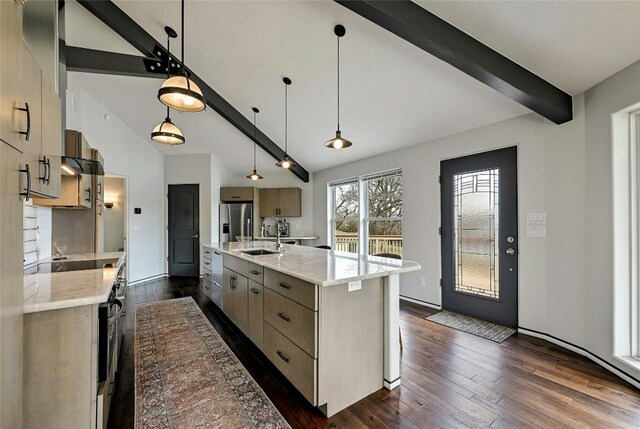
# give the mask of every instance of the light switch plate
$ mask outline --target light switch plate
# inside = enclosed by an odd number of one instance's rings
[[[545,238],[546,236],[546,227],[544,226],[527,226],[526,229],[526,236],[529,238]]]
[[[359,290],[362,288],[362,281],[360,280],[356,280],[358,281],[354,281],[348,282],[348,292]]]

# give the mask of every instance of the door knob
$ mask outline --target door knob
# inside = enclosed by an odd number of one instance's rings
[[[191,238],[199,238],[199,235],[197,234],[193,235],[192,234]]]
[[[515,254],[515,250],[512,248],[508,248],[506,251],[506,252],[508,255],[512,255]]]

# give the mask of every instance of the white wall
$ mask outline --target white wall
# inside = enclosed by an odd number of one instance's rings
[[[519,235],[519,326],[548,334],[583,348],[639,379],[640,371],[622,364],[612,357],[613,319],[612,217],[611,114],[640,101],[640,61],[574,98],[574,121],[556,126],[534,114],[527,115],[364,160],[314,173],[314,229],[326,241],[327,227],[326,185],[327,181],[399,167],[404,171],[404,253],[406,258],[418,261],[423,267],[422,271],[403,275],[401,279],[401,293],[408,297],[440,305],[439,217],[440,201],[438,178],[441,160],[512,145],[518,145]],[[546,238],[525,238],[526,212],[547,212]],[[419,287],[419,276],[426,277],[426,287]]]
[[[78,85],[75,73],[68,73],[67,109],[67,128],[77,129],[83,132],[91,146],[99,150],[104,158],[105,172],[128,178],[129,190],[129,238],[129,281],[135,281],[164,274],[164,156],[147,140],[142,138],[90,94],[90,88],[83,88]],[[141,214],[133,214],[136,207],[143,209]],[[105,115],[109,115],[110,121],[105,121]],[[77,106],[74,111],[74,99]]]
[[[178,155],[165,156],[165,182],[166,192],[168,192],[168,185],[177,184],[199,184],[199,191],[200,205],[199,212],[200,244],[206,244],[218,241],[218,213],[219,189],[222,183],[229,178],[229,173],[215,156],[210,154]],[[165,209],[165,223],[167,223],[168,205]],[[202,253],[201,256],[200,272],[202,274]],[[168,250],[166,249],[164,254],[168,254]],[[168,200],[164,199],[167,205]],[[165,232],[165,241],[167,237]]]

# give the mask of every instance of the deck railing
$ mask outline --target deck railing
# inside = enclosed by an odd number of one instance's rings
[[[369,235],[368,252],[371,255],[379,253],[393,253],[402,256],[403,239],[401,235],[377,235],[373,236]],[[347,252],[358,253],[358,234],[339,234],[341,235],[336,235],[334,248],[338,251],[343,251]]]

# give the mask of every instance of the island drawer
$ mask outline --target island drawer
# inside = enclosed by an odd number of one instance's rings
[[[249,277],[248,270],[249,262],[245,260],[226,254],[224,254],[223,259],[223,266],[245,277]]]
[[[302,280],[267,268],[264,268],[264,286],[280,294],[285,296],[302,305],[314,311],[317,311],[317,286]]]
[[[317,405],[316,388],[317,376],[317,369],[316,360],[312,358],[294,344],[265,321],[264,326],[264,353],[280,371],[313,406]]]
[[[211,283],[213,281],[212,277],[212,273],[205,268],[203,271],[203,279],[205,283],[207,282]]]
[[[203,258],[206,259],[211,260],[212,258],[212,254],[213,252],[211,248],[206,246],[203,246]]]
[[[263,284],[263,267],[260,265],[250,262],[249,261],[248,268],[248,278],[260,284]]]
[[[203,291],[206,296],[210,298],[211,298],[212,294],[212,288],[213,286],[211,281],[206,279],[206,276],[203,282]]]
[[[317,313],[308,309],[293,301],[268,289],[264,289],[264,320],[267,322],[312,357],[317,357],[316,342],[316,329]]]

